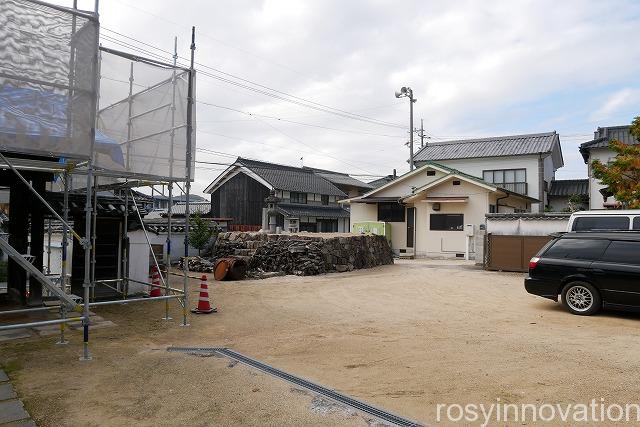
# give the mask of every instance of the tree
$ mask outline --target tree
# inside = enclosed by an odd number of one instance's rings
[[[584,196],[576,194],[572,194],[572,195],[568,197],[567,207],[563,210],[566,212],[571,212],[571,213],[579,211],[583,209],[583,205],[585,205],[587,201],[586,201]]]
[[[612,140],[608,147],[617,154],[615,160],[606,165],[596,159],[592,163],[592,167],[594,176],[599,179],[602,183],[608,187],[608,193],[612,195],[621,203],[624,208],[636,209],[640,209],[640,145],[633,145],[625,144],[616,140]],[[630,132],[634,138],[640,141],[640,115],[632,121]]]
[[[212,236],[214,232],[210,226],[209,222],[202,218],[199,212],[196,212],[190,220],[189,238],[189,242],[192,247],[198,249],[198,255],[200,255],[200,251],[204,248]]]

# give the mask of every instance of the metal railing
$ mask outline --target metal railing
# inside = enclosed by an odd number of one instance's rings
[[[496,184],[499,186],[507,190],[517,193],[525,195],[528,193],[528,184],[525,182],[520,182],[516,183],[508,183]]]

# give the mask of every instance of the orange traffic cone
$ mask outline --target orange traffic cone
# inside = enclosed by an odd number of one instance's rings
[[[159,274],[158,270],[156,266],[152,266],[152,284],[157,286],[152,286],[149,293],[149,297],[157,297],[162,296],[160,285]]]
[[[212,308],[210,304],[208,290],[207,279],[207,275],[202,275],[201,280],[199,297],[198,304],[196,308],[191,309],[192,312],[198,314],[204,314],[208,313],[217,312],[217,308]]]

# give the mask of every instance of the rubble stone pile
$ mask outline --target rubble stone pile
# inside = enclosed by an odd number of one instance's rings
[[[281,271],[286,274],[307,275],[314,275],[326,272],[324,259],[322,249],[322,242],[312,241],[300,239],[293,240],[289,239],[279,239],[266,242],[256,249],[254,254],[250,259],[250,268],[254,270],[259,270],[269,272]]]
[[[367,235],[346,235],[321,237],[317,235],[305,235],[275,234],[240,232],[227,232],[218,234],[216,241],[206,259],[190,258],[189,267],[191,271],[212,271],[215,260],[229,256],[239,256],[246,257],[251,272],[278,272],[286,274],[313,275],[331,272],[343,272],[393,263],[393,256],[389,243],[383,236]]]

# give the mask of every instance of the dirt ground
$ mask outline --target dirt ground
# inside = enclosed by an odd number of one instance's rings
[[[167,346],[224,346],[398,414],[431,425],[436,424],[436,403],[542,403],[587,403],[604,397],[608,402],[638,402],[640,385],[640,315],[608,312],[594,317],[572,316],[558,304],[525,293],[521,274],[486,272],[462,261],[412,260],[372,269],[312,277],[290,276],[239,282],[210,282],[210,290],[220,313],[190,317],[191,327],[178,327],[179,308],[172,306],[173,322],[162,321],[163,303],[154,303],[96,308],[95,313],[116,323],[119,327],[94,330],[91,336],[92,362],[80,362],[81,334],[74,331],[66,348],[53,345],[57,337],[31,339],[0,345],[0,359],[38,424],[59,426],[136,425],[343,425],[366,426],[371,420],[258,372],[219,357],[200,357],[166,352]]]

